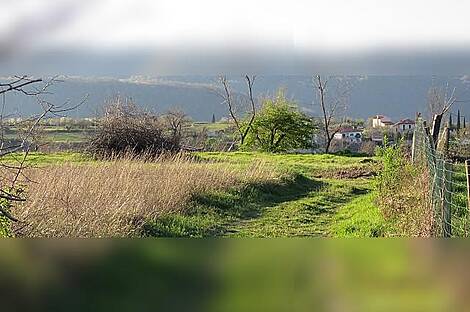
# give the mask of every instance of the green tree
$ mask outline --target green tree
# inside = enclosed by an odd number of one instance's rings
[[[262,107],[251,125],[251,130],[248,135],[246,140],[244,146],[250,148],[270,152],[279,152],[297,148],[308,148],[312,146],[312,138],[316,128],[311,118],[299,111],[295,102],[290,101],[285,97],[284,92],[279,91],[276,97],[265,99],[262,103]]]

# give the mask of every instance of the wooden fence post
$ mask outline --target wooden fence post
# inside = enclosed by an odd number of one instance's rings
[[[451,237],[452,233],[451,221],[451,217],[452,189],[452,164],[444,161],[443,169],[442,194],[442,208],[443,230],[443,237]]]
[[[435,148],[438,141],[441,124],[442,118],[442,114],[436,114],[433,116],[433,120],[431,134],[433,138],[433,142]]]
[[[466,169],[467,185],[467,196],[468,208],[470,211],[470,160],[466,160],[465,165]]]

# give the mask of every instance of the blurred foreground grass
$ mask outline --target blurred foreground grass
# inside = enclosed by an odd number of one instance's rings
[[[469,253],[468,247],[444,245],[434,241],[386,240],[377,241],[363,240],[252,240],[196,240],[92,241],[3,241],[0,245],[0,289],[3,311],[59,311],[146,311],[151,310],[174,311],[432,311],[464,311],[468,303],[468,284],[465,256]],[[442,265],[443,260],[450,265]]]

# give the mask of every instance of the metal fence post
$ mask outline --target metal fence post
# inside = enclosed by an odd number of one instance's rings
[[[434,212],[435,216],[441,220],[436,220],[436,225],[440,223],[442,232],[439,234],[444,235],[445,229],[444,225],[445,225],[444,215],[443,210],[444,196],[443,198],[444,192],[444,162],[441,158],[437,158],[434,163],[435,165],[433,174],[434,174],[432,182],[431,195],[432,205]]]

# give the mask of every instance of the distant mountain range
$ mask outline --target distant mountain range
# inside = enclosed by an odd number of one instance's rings
[[[54,85],[48,98],[56,103],[62,103],[69,99],[73,102],[78,102],[88,93],[88,99],[85,104],[73,112],[68,113],[70,117],[97,116],[104,101],[118,94],[131,97],[139,105],[152,111],[163,112],[172,107],[179,107],[196,121],[211,121],[213,113],[219,118],[227,115],[227,110],[220,97],[209,89],[218,83],[215,76],[165,76],[163,77],[132,77],[123,79],[113,78],[65,77],[64,82]],[[376,114],[384,114],[394,119],[413,118],[418,111],[426,113],[427,108],[426,103],[427,91],[431,85],[455,87],[458,100],[453,110],[460,109],[462,115],[470,116],[470,77],[466,76],[453,77],[409,76],[347,76],[353,85],[347,116],[365,119]],[[284,88],[288,96],[294,99],[303,110],[314,115],[319,115],[319,108],[315,103],[315,97],[311,76],[258,76],[254,88],[257,96],[274,94],[278,88]],[[24,117],[38,111],[37,104],[32,100],[20,94],[9,94],[7,98],[7,111]],[[245,92],[243,77],[229,77],[236,92]]]

